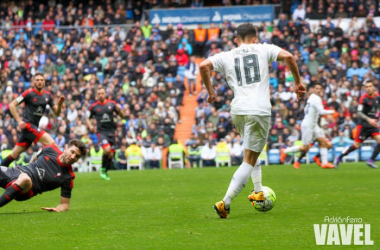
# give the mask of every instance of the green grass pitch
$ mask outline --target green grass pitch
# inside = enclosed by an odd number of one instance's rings
[[[76,173],[70,212],[54,213],[41,210],[41,206],[56,206],[59,202],[60,190],[43,194],[25,202],[14,201],[0,209],[0,249],[239,249],[380,249],[380,170],[367,168],[364,163],[341,164],[339,169],[321,169],[315,165],[304,165],[298,170],[282,165],[263,166],[263,184],[272,188],[277,194],[277,204],[271,211],[264,213],[257,212],[248,201],[247,196],[253,187],[252,180],[231,205],[231,213],[228,219],[220,219],[213,210],[213,204],[223,198],[236,167],[135,171],[110,171],[111,181],[100,180],[98,173]],[[325,216],[360,218],[366,223],[371,224],[371,236],[375,246],[316,246],[313,224],[323,224]]]

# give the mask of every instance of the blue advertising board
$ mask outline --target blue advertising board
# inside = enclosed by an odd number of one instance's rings
[[[200,23],[202,24],[217,23],[222,23],[225,21],[238,22],[236,23],[247,22],[252,22],[273,21],[274,17],[274,7],[271,5],[263,5],[259,6],[230,7],[199,8],[166,10],[150,10],[150,20],[151,24],[158,24],[165,26],[171,23],[171,24],[175,25],[180,23],[184,25],[192,25]]]

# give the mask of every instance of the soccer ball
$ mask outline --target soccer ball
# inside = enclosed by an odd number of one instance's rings
[[[262,212],[266,212],[270,210],[275,206],[276,202],[276,195],[274,191],[270,188],[266,186],[263,186],[263,189],[264,195],[266,199],[263,201],[256,201],[252,202],[253,205],[256,210]]]

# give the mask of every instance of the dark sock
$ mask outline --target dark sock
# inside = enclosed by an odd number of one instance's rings
[[[357,149],[354,145],[349,146],[346,150],[344,150],[340,156],[339,156],[341,160],[344,156],[345,156],[354,151]]]
[[[2,166],[9,167],[9,166],[14,160],[14,159],[10,154],[7,158],[6,156],[4,160],[2,160],[1,165]]]
[[[18,196],[23,190],[20,186],[14,183],[13,184],[9,186],[3,194],[3,195],[0,196],[0,207],[4,206],[5,205]]]
[[[320,158],[321,156],[321,154],[319,153],[315,155],[315,157]]]
[[[308,152],[305,152],[301,151],[300,155],[297,160],[297,162],[300,162],[307,153]]]
[[[376,158],[380,151],[380,145],[378,144],[375,148],[372,155],[370,159],[374,160],[374,162]]]
[[[102,156],[102,162],[101,166],[104,170],[106,167],[108,159],[108,156],[104,154]]]
[[[113,159],[108,157],[107,155],[107,159],[105,167],[106,171],[106,172],[110,169],[112,168]]]

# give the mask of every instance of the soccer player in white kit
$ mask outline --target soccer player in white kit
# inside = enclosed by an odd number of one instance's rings
[[[292,73],[296,83],[295,90],[299,99],[306,93],[305,88],[301,83],[298,68],[295,60],[290,53],[274,45],[264,44],[255,44],[256,34],[256,28],[250,23],[240,24],[237,30],[237,37],[235,40],[239,47],[227,52],[221,52],[203,61],[200,65],[200,73],[209,95],[207,101],[211,104],[215,102],[217,95],[210,80],[210,71],[215,70],[224,74],[230,87],[234,92],[234,98],[231,104],[231,109],[232,119],[235,125],[242,137],[244,142],[244,155],[243,162],[234,174],[226,194],[222,201],[215,203],[214,207],[216,211],[221,218],[227,218],[230,210],[230,204],[245,186],[251,175],[254,185],[254,190],[248,198],[252,201],[261,201],[265,200],[263,189],[261,182],[261,167],[257,160],[266,143],[270,125],[271,108],[269,86],[269,63],[274,61],[281,60],[285,61]]]
[[[306,152],[310,149],[310,145],[313,141],[317,140],[319,142],[321,158],[322,168],[334,168],[334,165],[328,162],[328,150],[329,146],[321,129],[318,125],[318,120],[320,115],[326,115],[335,113],[333,110],[325,110],[323,106],[322,101],[321,95],[323,94],[323,88],[322,84],[318,83],[314,85],[314,93],[310,95],[310,96],[304,109],[305,115],[303,120],[301,124],[302,138],[302,146],[294,146],[286,148],[283,152],[284,154],[299,152],[299,151]]]

